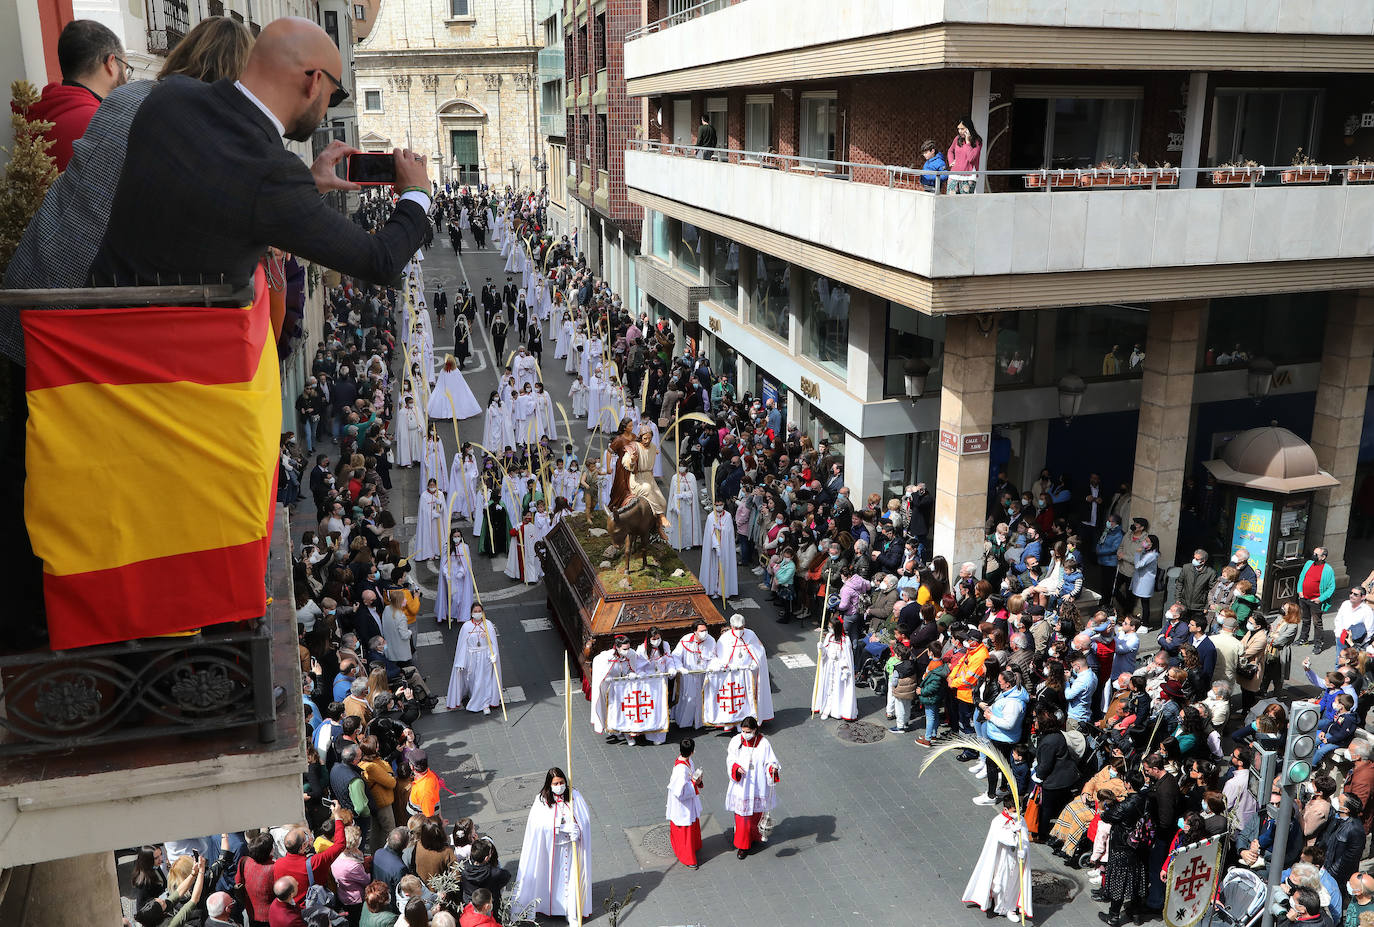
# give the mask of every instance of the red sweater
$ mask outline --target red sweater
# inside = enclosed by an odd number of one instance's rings
[[[39,101],[32,106],[28,114],[29,118],[53,123],[53,128],[44,134],[54,143],[48,152],[55,160],[57,169],[61,171],[65,169],[73,154],[72,143],[82,136],[100,104],[99,100],[93,92],[81,86],[71,86],[52,82],[44,88]]]
[[[303,901],[310,884],[306,871],[307,864],[311,866],[316,884],[332,885],[330,866],[345,848],[344,823],[336,819],[334,823],[334,833],[332,837],[332,845],[327,849],[308,858],[302,854],[288,853],[274,862],[272,876],[273,882],[286,876],[292,876],[297,881],[298,891],[295,900],[296,905],[300,905]],[[271,913],[275,916],[278,905],[274,902]],[[275,918],[272,927],[276,927]]]
[[[471,903],[463,908],[460,918],[460,927],[499,927],[498,922],[489,914],[484,914],[477,911]]]
[[[298,905],[288,905],[279,900],[274,899],[271,903],[268,922],[270,927],[309,927],[303,918]]]

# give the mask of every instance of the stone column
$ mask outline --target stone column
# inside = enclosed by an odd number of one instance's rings
[[[996,325],[986,334],[979,330],[977,318],[971,315],[947,317],[941,393],[940,432],[953,438],[954,450],[941,444],[938,453],[934,538],[934,552],[945,556],[951,564],[980,560],[989,485],[989,450],[961,455],[963,437],[991,432],[995,373]]]
[[[1349,581],[1345,560],[1346,544],[1371,366],[1371,353],[1374,349],[1374,289],[1333,295],[1328,312],[1313,424],[1311,445],[1322,468],[1341,481],[1339,486],[1315,493],[1309,521],[1307,549],[1320,544],[1328,549],[1328,560],[1340,585]]]
[[[5,874],[10,878],[7,890],[0,895],[0,923],[89,924],[116,923],[122,914],[113,852],[102,852],[17,867]]]
[[[1180,498],[1188,453],[1197,346],[1201,317],[1206,305],[1205,299],[1151,304],[1149,313],[1132,490],[1131,516],[1148,518],[1151,533],[1159,537],[1161,570],[1174,564],[1180,512]]]

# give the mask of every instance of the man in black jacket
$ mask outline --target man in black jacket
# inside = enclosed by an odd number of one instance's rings
[[[1326,852],[1325,868],[1344,889],[1353,873],[1358,870],[1364,847],[1366,836],[1362,821],[1363,804],[1357,796],[1345,793],[1340,799],[1339,810],[1334,820],[1328,824],[1322,839]]]
[[[265,249],[271,245],[365,280],[380,281],[394,277],[417,250],[429,229],[430,184],[422,155],[393,151],[400,200],[385,226],[373,236],[322,201],[320,191],[357,188],[335,176],[335,165],[355,149],[333,143],[317,160],[312,173],[282,140],[309,141],[331,103],[346,97],[339,82],[341,52],[317,24],[301,18],[281,18],[261,30],[240,80],[206,83],[176,75],[161,81],[142,104],[129,132],[127,155],[115,194],[109,226],[90,272],[95,284],[142,285],[208,281],[247,285]]]

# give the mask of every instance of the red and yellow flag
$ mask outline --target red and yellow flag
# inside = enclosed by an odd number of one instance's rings
[[[253,303],[238,309],[154,306],[22,312],[28,362],[25,514],[33,548],[44,564],[44,593],[52,649],[66,649],[169,633],[264,615],[266,566],[275,497],[281,416],[279,375],[265,278],[257,271]]]

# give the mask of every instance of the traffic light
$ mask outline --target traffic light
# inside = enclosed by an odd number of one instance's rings
[[[1284,755],[1282,785],[1300,784],[1310,778],[1313,772],[1312,759],[1317,747],[1316,731],[1322,713],[1317,703],[1309,701],[1292,702]]]
[[[1259,805],[1265,805],[1269,803],[1277,767],[1278,756],[1275,751],[1254,746],[1252,763],[1249,772],[1248,790]]]

